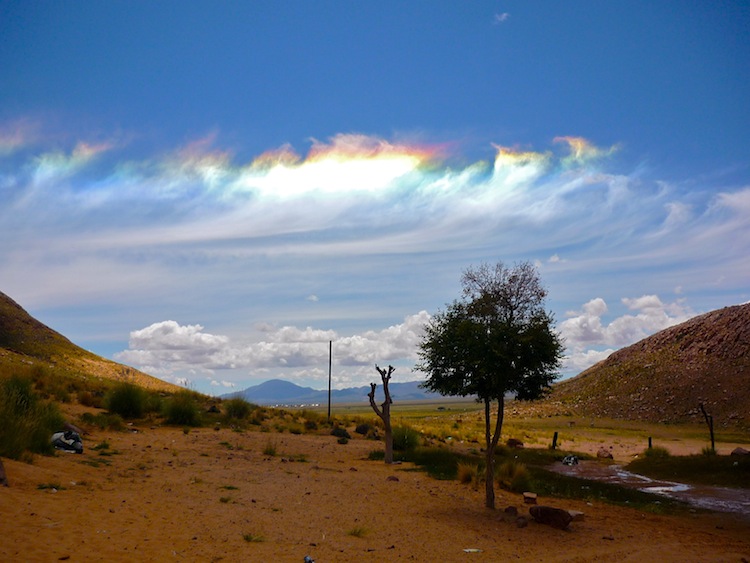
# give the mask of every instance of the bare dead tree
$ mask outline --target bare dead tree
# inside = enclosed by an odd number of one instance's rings
[[[387,370],[380,368],[376,365],[376,369],[379,373],[382,381],[385,399],[379,408],[375,401],[375,394],[377,383],[371,383],[371,390],[368,395],[371,406],[376,414],[380,417],[384,424],[385,430],[385,463],[389,464],[393,463],[393,437],[390,416],[390,407],[392,401],[389,389],[389,383],[392,374],[396,369],[389,365]]]
[[[715,453],[714,425],[713,416],[708,414],[705,409],[704,405],[702,402],[699,404],[702,414],[703,414],[710,432],[711,447],[711,451]]]

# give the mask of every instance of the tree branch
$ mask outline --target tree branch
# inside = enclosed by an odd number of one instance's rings
[[[371,390],[368,394],[370,404],[373,409],[378,416],[382,419],[384,415],[383,413],[377,405],[374,398],[377,385],[376,383],[370,383]]]

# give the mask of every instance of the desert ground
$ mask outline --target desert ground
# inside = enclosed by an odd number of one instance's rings
[[[10,487],[0,487],[0,561],[303,561],[306,555],[319,562],[366,561],[704,561],[750,561],[750,515],[707,513],[669,516],[598,503],[539,497],[538,503],[584,512],[584,520],[572,522],[566,531],[531,522],[520,529],[514,519],[505,517],[504,508],[515,505],[521,515],[529,515],[521,495],[498,490],[496,511],[484,509],[484,492],[454,481],[438,481],[406,464],[390,465],[367,459],[369,453],[384,444],[358,437],[340,445],[333,436],[197,428],[186,432],[179,428],[137,425],[124,432],[94,430],[84,437],[84,454],[57,453],[53,456],[36,456],[32,464],[3,460]],[[626,457],[643,445],[621,441],[616,453]],[[579,449],[596,449],[600,444],[578,444]],[[674,454],[692,445],[672,445]]]

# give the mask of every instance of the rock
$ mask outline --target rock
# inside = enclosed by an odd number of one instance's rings
[[[507,447],[512,448],[520,449],[524,447],[524,443],[521,440],[513,438],[509,438],[506,443]]]
[[[566,529],[573,518],[569,512],[565,510],[548,506],[533,506],[528,510],[536,522],[550,526],[559,529]]]
[[[518,528],[524,528],[528,526],[528,519],[523,516],[519,516],[516,520],[516,524]]]
[[[514,506],[509,506],[505,508],[504,512],[506,515],[517,516],[518,514],[518,509]]]
[[[392,476],[388,476],[386,480],[389,481],[398,482],[399,480],[399,478],[391,475]]]
[[[598,450],[597,455],[597,457],[603,459],[613,459],[613,455],[611,451],[604,447],[602,447]]]
[[[572,519],[572,521],[583,521],[584,519],[584,513],[580,511],[571,510],[567,510],[570,515]]]
[[[732,451],[730,455],[733,456],[742,456],[749,455],[750,451],[746,449],[741,447],[738,447],[733,450]]]
[[[524,503],[527,504],[536,504],[537,502],[537,494],[535,493],[529,492],[525,492],[523,493]]]

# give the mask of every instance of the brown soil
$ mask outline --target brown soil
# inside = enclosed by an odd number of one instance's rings
[[[498,491],[497,511],[483,508],[483,492],[454,481],[437,481],[405,464],[390,466],[366,459],[369,452],[383,444],[358,438],[342,446],[331,436],[299,435],[216,430],[133,427],[130,432],[94,432],[86,436],[83,455],[59,453],[52,457],[37,457],[33,464],[4,460],[10,488],[0,487],[0,561],[302,561],[307,554],[317,561],[526,561],[750,561],[750,520],[735,515],[694,513],[687,516],[665,516],[597,503],[541,498],[538,503],[584,512],[585,517],[564,531],[531,522],[524,529],[504,517],[504,507],[516,506],[520,514],[529,515],[520,495]],[[271,443],[277,447],[273,457],[262,452]],[[110,448],[98,451],[92,448],[106,440]]]

